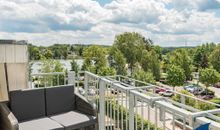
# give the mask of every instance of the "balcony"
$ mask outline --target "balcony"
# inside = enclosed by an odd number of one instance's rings
[[[31,77],[30,88],[43,87],[47,87],[56,85],[75,84],[75,93],[85,100],[96,109],[98,118],[98,126],[99,130],[163,130],[192,130],[203,124],[210,123],[210,130],[220,130],[220,118],[216,115],[220,113],[220,109],[215,109],[203,111],[194,108],[187,104],[189,99],[196,103],[201,102],[219,107],[220,105],[197,98],[186,95],[177,92],[171,91],[175,95],[179,95],[180,99],[179,101],[175,101],[169,97],[165,97],[158,95],[155,91],[157,86],[123,76],[118,75],[112,76],[101,77],[92,73],[84,71],[77,74],[73,72],[68,72],[68,74],[62,73],[32,74]]]

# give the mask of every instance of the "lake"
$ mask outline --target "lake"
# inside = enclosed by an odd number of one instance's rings
[[[40,71],[42,63],[41,61],[32,61],[33,64],[31,68],[32,70],[32,74],[36,74],[41,72]],[[63,66],[63,67],[69,71],[71,70],[71,61],[73,60],[58,60]],[[85,60],[82,59],[77,59],[75,60],[81,70],[82,64],[83,66],[83,61]]]

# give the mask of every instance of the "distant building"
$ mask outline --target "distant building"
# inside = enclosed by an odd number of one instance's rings
[[[193,79],[198,80],[199,80],[199,72],[192,72],[192,75]]]

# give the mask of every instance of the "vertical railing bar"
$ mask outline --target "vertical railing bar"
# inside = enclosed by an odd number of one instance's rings
[[[114,113],[113,111],[114,115],[114,118],[113,116],[114,120],[114,130],[116,130],[116,120],[115,122],[116,118],[115,111],[115,108],[116,110],[115,105],[116,102],[115,97],[116,92],[118,95],[117,90],[118,89],[114,89],[113,93],[114,97],[114,102],[113,100],[114,104]]]
[[[158,114],[157,110],[157,106],[155,104],[154,108],[155,106],[155,130],[157,130],[158,124],[158,119],[157,118]]]
[[[58,87],[60,84],[60,80],[59,82],[60,78],[59,73],[58,75],[58,85],[57,83]]]
[[[90,81],[90,79],[88,75],[86,74],[88,73],[84,73],[84,88],[85,92],[85,96],[88,100],[88,85]],[[79,78],[79,74],[77,74],[78,84],[78,90],[79,88],[79,82],[80,82]]]
[[[136,115],[135,126],[135,130],[138,130],[137,124],[138,125],[137,123],[138,119],[137,120],[138,116],[138,107],[135,105],[137,105],[136,102],[137,104],[137,99],[135,97],[135,104],[134,102],[136,110],[136,114],[134,115]]]
[[[44,83],[44,87],[46,87],[46,81],[45,76],[43,76],[44,78],[43,77]]]
[[[119,111],[119,93],[120,91],[118,89],[117,100],[117,126],[118,130],[120,126],[119,127],[120,122],[118,121],[120,121],[119,116],[120,116]]]
[[[148,106],[148,121],[150,121],[150,104],[148,104],[147,108]],[[150,130],[150,123],[148,123],[148,130]]]
[[[53,76],[52,74],[51,82],[51,86],[53,86]]]
[[[113,117],[112,112],[112,103],[113,105],[112,98],[112,84],[110,87],[110,93],[109,91],[110,97],[110,130],[112,130],[112,126],[113,122],[112,124]]]
[[[38,89],[40,85],[40,76],[38,76]]]
[[[122,115],[121,119],[122,123],[121,121],[122,125],[121,123],[122,126],[122,129],[124,129],[124,121],[123,108],[124,104],[123,97],[124,93],[122,93],[121,97],[121,101],[122,105],[120,106],[122,106],[121,113],[121,117]]]
[[[109,130],[111,130],[111,91],[110,84],[108,84],[108,93],[109,97],[108,95],[109,107],[109,122],[108,120],[109,124]]]
[[[100,117],[99,120],[100,118],[99,123],[100,121],[99,125],[99,129],[101,130],[105,130],[105,84],[103,80],[100,80],[99,84],[100,90],[99,88],[100,93],[99,91],[100,96],[99,100],[100,99],[99,104],[100,110],[100,114],[99,112]]]
[[[110,105],[111,107],[110,100],[110,87],[108,83],[107,87],[108,93],[107,91],[108,97],[107,96],[108,106],[108,118],[109,116],[108,121],[108,130],[110,130],[110,127],[111,123],[110,125],[111,119],[110,110],[111,112]]]
[[[31,83],[33,83],[32,79],[33,81],[32,77],[33,78],[31,74],[30,78],[31,84],[31,88],[33,88],[33,84]]]
[[[183,130],[186,130],[186,119],[184,115],[183,118]]]
[[[134,125],[135,121],[134,123],[135,115],[134,117],[135,114],[134,105],[135,107],[134,102],[135,102],[134,98],[135,98],[133,94],[129,93],[129,130],[134,130]]]
[[[65,73],[63,74],[64,78],[64,85],[66,85],[66,74]]]
[[[166,128],[166,123],[165,125],[166,117],[166,111],[164,109],[163,114],[163,119],[162,117],[163,121],[163,129],[165,130]],[[160,107],[160,109],[161,109],[161,108]]]
[[[144,127],[143,121],[144,122],[143,116],[141,119],[141,130],[144,130],[143,126]],[[143,100],[141,100],[141,115],[143,115]]]
[[[99,91],[98,81],[96,79],[96,109],[98,109],[98,104],[99,96],[98,89]]]
[[[172,130],[175,130],[175,112],[173,112],[173,113],[172,126]]]
[[[105,85],[106,89],[106,96],[107,94],[106,101],[106,115],[107,119],[105,119],[106,121],[107,126],[107,130],[109,130],[109,99],[108,95],[109,97],[108,93],[109,94],[108,90],[109,92],[108,88],[108,84]]]
[[[126,104],[125,102],[126,108],[125,106],[126,110],[125,120],[126,122],[126,130],[128,130],[128,91],[126,91],[125,95],[126,93],[126,99],[125,97]]]

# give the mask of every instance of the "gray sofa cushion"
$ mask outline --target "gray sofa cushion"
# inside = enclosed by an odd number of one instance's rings
[[[70,111],[74,109],[74,103],[75,105],[74,96],[74,89],[73,85],[69,85],[67,86],[53,87],[47,88],[45,89],[46,93],[46,101],[47,115],[51,115],[58,114]]]
[[[97,121],[96,117],[83,114],[76,111],[71,111],[69,112],[68,112],[61,114],[49,117],[63,126],[65,127],[65,130],[70,130],[82,128],[89,126],[94,125],[98,122]]]
[[[62,126],[58,123],[54,121],[49,118],[45,117],[46,118],[35,119],[33,120],[20,123],[19,124],[19,130],[64,130],[64,127]]]
[[[34,89],[30,90],[21,90],[11,91],[10,94],[10,106],[13,113],[18,120],[19,122],[27,120],[29,120],[46,116],[45,107],[45,102],[44,89]]]

